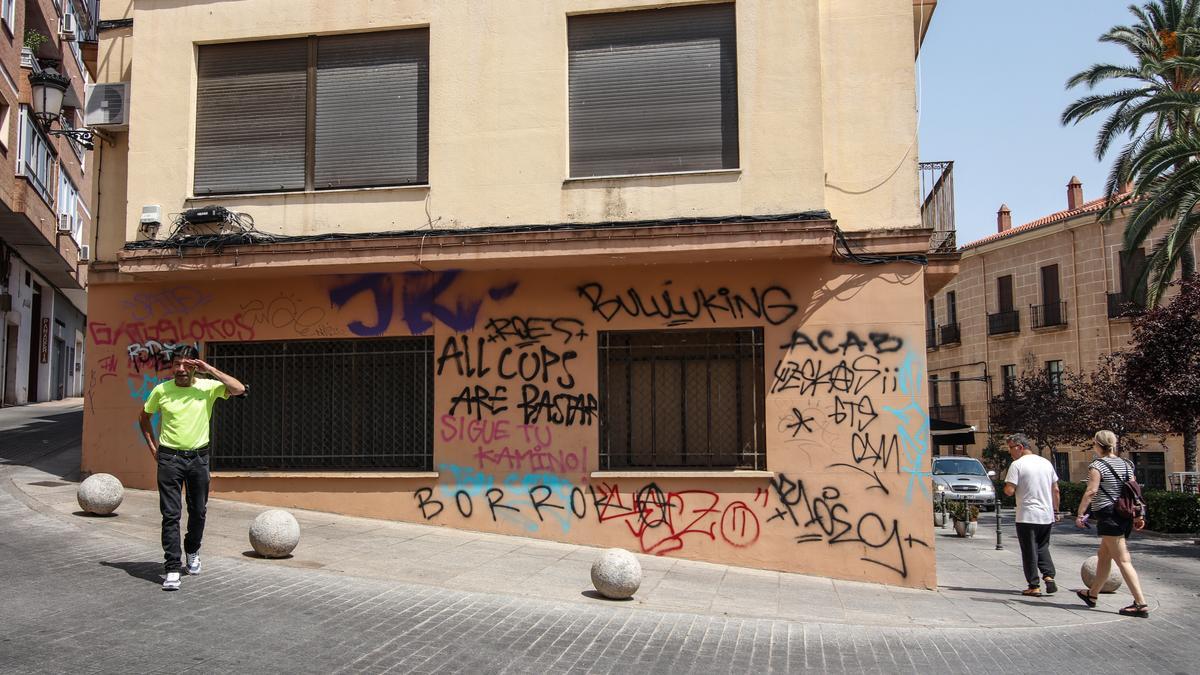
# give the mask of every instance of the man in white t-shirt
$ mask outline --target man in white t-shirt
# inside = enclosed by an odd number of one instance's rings
[[[1016,497],[1016,528],[1028,587],[1022,595],[1041,596],[1039,573],[1046,584],[1046,593],[1056,593],[1055,568],[1049,551],[1051,530],[1058,517],[1060,495],[1058,485],[1059,478],[1052,463],[1035,452],[1035,444],[1024,434],[1014,434],[1007,437],[1007,445],[1013,460],[1006,475],[1004,490],[1006,495]]]

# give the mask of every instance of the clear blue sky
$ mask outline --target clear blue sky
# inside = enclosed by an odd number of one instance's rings
[[[1081,179],[1087,201],[1102,196],[1110,161],[1097,162],[1093,150],[1098,121],[1065,128],[1058,122],[1063,108],[1086,90],[1064,90],[1068,77],[1095,62],[1129,62],[1125,50],[1096,41],[1109,27],[1133,21],[1126,2],[1111,0],[940,0],[920,56],[921,107],[920,154],[921,161],[954,160],[955,168],[956,222],[960,244],[995,232],[995,214],[1001,203],[1009,204],[1014,226],[1066,208],[1066,184],[1073,174]]]

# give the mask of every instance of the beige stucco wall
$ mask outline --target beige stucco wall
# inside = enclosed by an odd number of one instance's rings
[[[213,494],[240,500],[512,534],[735,564],[917,587],[935,586],[922,325],[917,308],[923,296],[922,269],[904,265],[865,268],[812,258],[725,264],[462,272],[436,299],[445,308],[479,307],[466,324],[427,314],[435,363],[433,476],[218,477]],[[160,343],[360,338],[366,332],[387,336],[412,335],[414,314],[397,308],[382,318],[366,289],[335,305],[332,290],[362,280],[349,270],[337,276],[290,276],[241,281],[186,281],[158,284],[106,284],[94,287],[88,338],[88,383],[82,469],[115,474],[129,487],[154,489],[155,466],[137,428],[140,405],[153,386],[170,375],[149,356]],[[598,367],[600,330],[665,329],[761,327],[764,339],[761,378],[759,423],[765,440],[766,471],[738,475],[726,470],[599,473],[600,426],[607,415]],[[632,308],[631,292],[649,306],[669,292],[673,306],[695,308],[696,316],[633,316],[611,302],[619,296]],[[316,397],[330,390],[320,378],[299,379],[284,393],[247,380],[253,397]],[[522,406],[529,385],[561,402],[579,396],[573,416]],[[559,321],[571,331],[539,330],[527,339],[504,328],[531,316]],[[512,376],[513,363],[536,363],[542,349],[557,354],[548,377]],[[405,288],[428,281],[419,273],[376,276],[398,303]],[[492,411],[456,400],[467,386],[499,397]],[[725,290],[750,302],[733,311],[721,310]],[[694,295],[699,290],[718,309],[701,311]],[[509,508],[488,509],[488,492]],[[243,402],[219,402],[218,416]],[[396,399],[397,410],[424,402]],[[539,512],[531,497],[551,499]],[[531,424],[532,441],[524,440],[522,424]],[[688,425],[702,435],[704,419]]]
[[[740,170],[699,175],[567,181],[566,16],[577,13],[688,4],[659,0],[560,0],[536,3],[519,0],[479,3],[426,0],[371,1],[273,0],[210,3],[158,0],[133,0],[136,45],[101,46],[111,59],[105,72],[115,82],[134,72],[124,237],[133,240],[142,204],[160,204],[165,215],[205,202],[190,200],[193,154],[196,44],[423,26],[431,27],[430,140],[429,187],[221,198],[213,201],[252,215],[260,230],[283,233],[354,232],[418,228],[433,220],[441,227],[767,214],[828,208],[844,229],[918,226],[912,18],[911,0],[862,0],[854,2],[737,1]],[[99,255],[112,260],[114,239],[105,233]],[[126,2],[105,11],[120,13]]]

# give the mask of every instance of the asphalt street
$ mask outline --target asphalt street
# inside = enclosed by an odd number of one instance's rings
[[[475,592],[370,578],[228,556],[207,556],[201,576],[184,580],[184,591],[166,594],[160,590],[161,552],[152,542],[116,536],[93,526],[95,517],[60,514],[33,501],[12,482],[13,471],[33,467],[46,473],[46,482],[71,481],[78,466],[79,403],[0,412],[0,672],[388,672],[960,672],[988,670],[1090,673],[1135,669],[1145,672],[1200,673],[1200,553],[1177,542],[1139,544],[1137,563],[1164,596],[1151,619],[1021,628],[917,627],[811,623],[635,609],[620,603],[570,602],[540,599],[535,589],[522,595]],[[1076,603],[1069,590],[1049,602]]]

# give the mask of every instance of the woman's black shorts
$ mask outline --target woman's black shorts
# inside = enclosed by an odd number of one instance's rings
[[[1127,519],[1116,513],[1114,506],[1109,506],[1092,513],[1092,521],[1096,523],[1098,534],[1102,536],[1120,536],[1128,538],[1133,528],[1133,519]]]

